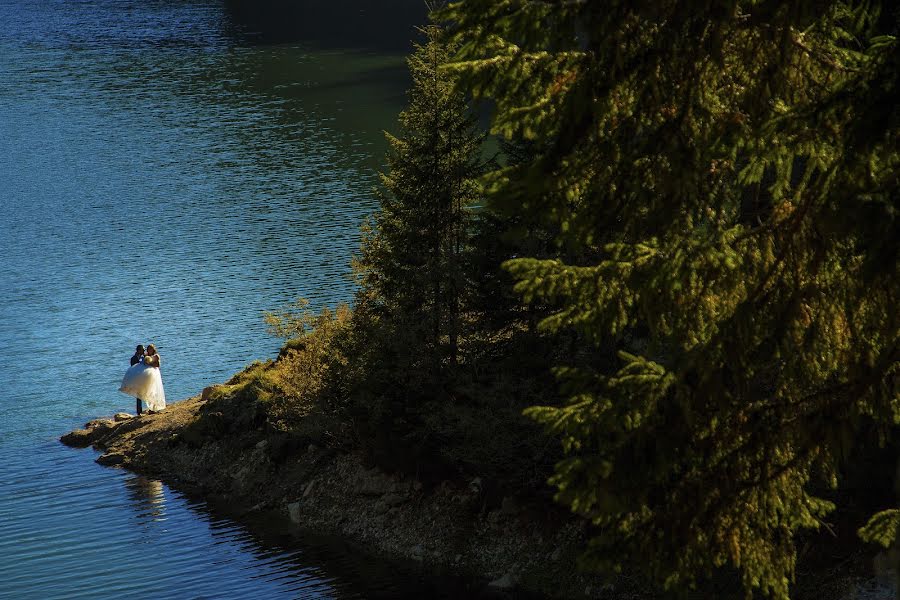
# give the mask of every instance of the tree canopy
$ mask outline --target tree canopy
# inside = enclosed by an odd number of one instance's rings
[[[492,130],[503,137],[532,139],[543,150],[527,161],[497,169],[484,180],[492,201],[509,205],[552,228],[569,251],[564,259],[518,257],[505,264],[525,300],[551,303],[557,310],[540,324],[548,333],[573,328],[597,345],[619,351],[620,364],[614,369],[559,366],[558,373],[570,398],[566,404],[531,408],[529,414],[560,436],[568,457],[556,466],[557,498],[599,527],[584,561],[587,566],[612,568],[641,561],[668,587],[685,587],[724,564],[738,569],[747,589],[787,598],[796,560],[794,532],[815,527],[833,506],[810,491],[813,480],[831,483],[861,421],[872,420],[884,431],[898,420],[898,350],[900,152],[898,20],[889,3],[845,1],[605,1],[462,0],[438,12],[460,47],[451,69],[469,90],[493,102]]]
[[[353,353],[359,366],[357,387],[365,398],[367,437],[389,438],[387,454],[404,455],[405,460],[418,460],[411,448],[420,449],[433,437],[424,423],[442,397],[445,386],[452,380],[458,360],[461,329],[461,304],[465,294],[465,267],[462,255],[467,248],[471,205],[478,200],[479,188],[475,181],[484,171],[481,146],[483,140],[465,94],[455,88],[455,78],[442,69],[452,51],[441,28],[432,25],[422,30],[426,39],[407,60],[413,84],[408,94],[408,107],[399,115],[399,135],[386,134],[390,147],[378,194],[380,207],[367,231],[355,265],[361,287],[357,295],[355,322],[359,346]]]

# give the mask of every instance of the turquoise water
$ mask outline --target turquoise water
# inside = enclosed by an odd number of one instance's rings
[[[95,451],[64,448],[56,438],[91,418],[133,408],[133,401],[116,391],[135,343],[156,343],[163,360],[163,377],[169,401],[182,399],[224,379],[253,360],[274,356],[280,342],[266,334],[260,313],[303,295],[319,306],[351,298],[348,261],[357,244],[359,223],[376,205],[370,190],[384,145],[381,131],[392,126],[407,84],[401,56],[421,11],[420,2],[398,2],[371,15],[363,2],[300,3],[283,15],[274,4],[255,11],[249,3],[125,0],[0,0],[0,437],[0,598],[152,597],[157,598],[421,596],[430,586],[323,542],[265,539],[156,481],[94,464]]]

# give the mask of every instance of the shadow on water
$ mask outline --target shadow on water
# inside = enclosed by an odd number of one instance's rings
[[[427,10],[425,0],[392,0],[388,2],[374,2],[370,0],[330,0],[325,2],[318,0],[225,0],[225,6],[237,38],[247,44],[274,44],[308,42],[322,48],[367,48],[375,50],[406,53],[411,49],[416,27],[427,23]]]
[[[486,587],[484,582],[428,572],[416,563],[393,561],[372,557],[338,537],[318,535],[292,524],[281,515],[273,512],[238,514],[228,503],[203,500],[198,494],[171,488],[159,480],[142,475],[128,474],[124,482],[139,525],[146,529],[167,522],[167,495],[174,502],[184,504],[199,522],[207,522],[214,543],[230,546],[240,545],[258,561],[270,566],[265,578],[284,580],[286,588],[293,588],[291,580],[297,579],[297,591],[302,591],[304,596],[315,594],[310,585],[320,586],[319,592],[333,594],[338,590],[340,597],[391,598],[527,598],[531,596],[500,594]]]

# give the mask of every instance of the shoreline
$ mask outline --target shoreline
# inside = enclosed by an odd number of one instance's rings
[[[137,417],[125,413],[94,420],[60,438],[61,443],[78,448],[92,447],[102,452],[95,462],[160,479],[175,489],[204,499],[211,506],[248,527],[266,521],[266,528],[299,541],[305,536],[335,538],[358,554],[410,569],[427,578],[452,580],[465,587],[467,597],[580,598],[635,600],[664,597],[639,576],[621,574],[612,581],[578,572],[576,563],[586,537],[587,525],[545,498],[490,497],[480,479],[427,482],[367,467],[359,453],[327,445],[327,441],[310,435],[315,426],[302,435],[269,430],[257,415],[258,405],[223,394],[228,385],[214,385],[195,396],[168,406],[162,413]],[[872,573],[864,563],[871,561],[870,552],[857,548],[839,561],[801,567],[792,596],[805,600],[884,600],[895,595],[884,573]],[[725,582],[723,588],[714,584],[715,598],[742,598],[740,587]]]
[[[468,481],[425,482],[368,468],[358,454],[304,439],[251,426],[235,430],[210,399],[220,386],[211,386],[200,395],[170,405],[161,413],[136,417],[125,413],[94,420],[60,438],[61,443],[75,447],[91,446],[103,453],[95,460],[102,465],[118,467],[157,478],[179,490],[202,497],[213,506],[220,507],[237,521],[267,519],[283,533],[335,537],[366,556],[415,567],[425,576],[439,578],[449,577],[472,582],[471,595],[506,594],[560,598],[651,598],[635,581],[623,577],[611,584],[598,577],[579,573],[574,565],[585,535],[585,524],[543,500],[507,497],[498,500],[486,498],[479,477]]]

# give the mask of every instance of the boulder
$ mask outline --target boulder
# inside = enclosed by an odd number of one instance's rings
[[[126,458],[123,454],[115,453],[108,453],[103,455],[102,455],[96,459],[96,463],[106,466],[116,466],[121,465],[125,463]]]
[[[132,415],[128,413],[120,412],[121,413],[116,413],[113,417],[114,422],[119,422],[128,420],[133,418],[133,415]]]
[[[212,395],[223,387],[220,383],[207,387],[202,390],[200,398],[202,402],[208,401],[212,396]]]
[[[288,513],[290,519],[293,523],[298,524],[301,522],[300,511],[300,502],[295,502],[287,505]]]
[[[410,552],[411,558],[417,561],[422,561],[424,557],[424,548],[420,543],[412,548]]]
[[[302,497],[306,498],[310,495],[313,488],[314,482],[310,481],[305,488]]]
[[[81,448],[87,447],[93,443],[94,434],[93,430],[85,429],[78,429],[64,435],[59,440],[64,444],[72,447]]]
[[[394,490],[392,480],[377,469],[371,469],[371,470],[359,473],[354,483],[354,487],[357,494],[363,496],[382,496],[390,493]]]
[[[86,423],[85,428],[73,431],[60,437],[60,441],[65,444],[74,447],[86,447],[90,445],[95,444],[107,435],[115,427],[116,423],[110,419],[96,419]]]
[[[490,582],[488,585],[493,588],[505,590],[508,590],[514,587],[518,582],[518,577],[511,571],[501,577]]]

